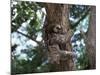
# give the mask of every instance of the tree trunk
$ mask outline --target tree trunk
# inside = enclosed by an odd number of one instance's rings
[[[88,29],[87,36],[87,46],[86,44],[87,48],[87,53],[89,60],[89,69],[95,69],[96,67],[96,8],[94,5],[92,8],[91,6],[91,11],[90,16],[91,14],[90,20],[89,31]]]
[[[72,35],[72,33],[69,25],[68,18],[69,11],[68,9],[68,5],[60,4],[51,4],[47,3],[49,4],[45,4],[46,9],[46,13],[47,13],[45,22],[44,27],[45,34],[44,41],[45,39],[45,44],[48,50],[48,58],[51,64],[54,66],[55,70],[52,71],[68,71],[75,70],[75,68],[72,56],[72,49],[70,40]]]

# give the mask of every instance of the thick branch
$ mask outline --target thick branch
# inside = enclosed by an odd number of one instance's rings
[[[89,14],[90,8],[89,6],[88,8],[82,15],[79,19],[75,24],[71,25],[72,30],[73,29],[78,26],[78,25],[80,22],[81,21],[85,18],[87,18],[85,17]]]

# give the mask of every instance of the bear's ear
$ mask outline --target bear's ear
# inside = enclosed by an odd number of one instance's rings
[[[53,29],[54,34],[55,33],[59,33],[60,32],[62,28],[61,25],[55,25]]]

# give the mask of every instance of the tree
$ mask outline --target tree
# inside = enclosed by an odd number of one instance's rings
[[[90,38],[90,34],[93,34],[89,31],[91,30],[91,25],[89,25],[90,28],[88,28],[88,25],[90,19],[90,24],[93,24],[92,22],[94,22],[93,18],[89,18],[90,16],[90,7],[92,6],[76,5],[59,4],[51,3],[43,3],[27,1],[12,1],[11,6],[11,35],[12,41],[11,39],[12,45],[11,43],[12,55],[11,57],[12,61],[12,74],[34,73],[48,72],[65,71],[79,70],[82,69],[82,70],[87,69],[88,66],[88,65],[85,46],[86,47],[87,46],[87,52],[89,59],[89,64],[93,65],[92,61],[95,62],[90,58],[95,57],[95,53],[92,57],[90,53],[89,54],[90,49],[88,49],[93,47],[88,47],[88,46],[92,46],[91,45],[84,45],[84,40],[88,41],[87,40],[83,38],[80,32],[79,33],[81,24],[86,24],[82,28],[85,33],[88,33],[89,38],[88,38],[91,42]],[[76,54],[79,55],[78,58],[74,58]],[[84,29],[86,30],[88,31],[84,31]],[[89,69],[90,68],[91,70],[91,67],[88,68]],[[91,35],[94,36],[96,35]],[[20,50],[20,54],[19,52]]]
[[[87,50],[87,54],[89,61],[89,69],[95,69],[96,67],[96,7],[92,6],[94,7],[91,7],[91,11],[90,15],[91,15],[90,19],[90,23],[88,31],[86,35],[87,39],[86,37],[87,41],[86,44]]]
[[[48,4],[50,3],[46,4],[45,5],[47,13],[46,19],[44,27],[45,31],[45,36],[44,38],[46,46],[47,46],[48,52],[50,54],[49,56],[51,60],[50,61],[53,65],[55,67],[55,71],[62,71],[75,70],[75,66],[72,55],[75,53],[72,53],[71,40],[71,38],[73,34],[70,27],[68,19],[69,15],[68,5],[60,4]]]

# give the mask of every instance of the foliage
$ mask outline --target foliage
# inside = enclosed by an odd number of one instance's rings
[[[84,33],[85,35],[88,30],[90,16],[89,12],[91,11],[89,11],[90,7],[89,6],[79,5],[72,5],[72,7],[70,9],[70,14],[69,18],[70,22],[73,22],[69,24],[73,25],[71,26],[74,30],[75,31],[71,41],[72,41],[73,52],[74,50],[77,54],[77,60],[75,61],[76,65],[76,68],[79,70],[88,69],[89,65],[88,63],[88,59],[86,53],[86,49],[85,40],[83,36],[81,35],[81,31],[85,32]]]
[[[45,20],[45,8],[43,7],[41,7],[41,3],[39,3],[28,1],[12,1],[11,4],[11,39],[12,37],[11,44],[12,44],[11,47],[12,51],[11,54],[12,63],[11,65],[12,69],[11,69],[13,74],[31,73],[44,72],[48,72],[54,69],[50,67],[50,64],[48,64],[47,55],[47,51],[44,46],[43,37],[43,32],[42,32],[44,20]],[[80,34],[80,33],[81,32],[77,33],[80,29],[80,27],[79,26],[84,23],[84,19],[85,20],[89,22],[89,17],[87,20],[86,17],[80,21],[77,25],[77,26],[73,27],[75,28],[74,36],[73,34],[72,41],[73,51],[78,52],[78,55],[81,55],[77,58],[79,59],[75,59],[76,61],[77,69],[85,69],[88,65],[88,59],[86,59],[85,49],[84,40]],[[71,24],[74,23],[78,22],[77,17],[78,19],[81,15],[81,19],[82,17],[81,13],[82,15],[86,9],[87,11],[87,6],[77,5],[72,5],[72,7],[70,9],[70,14],[69,19]],[[88,24],[84,24],[86,25],[82,27],[84,27],[88,26]],[[80,44],[76,43],[79,42]],[[88,28],[89,27],[85,28],[88,29]],[[86,31],[87,33],[87,30]]]

